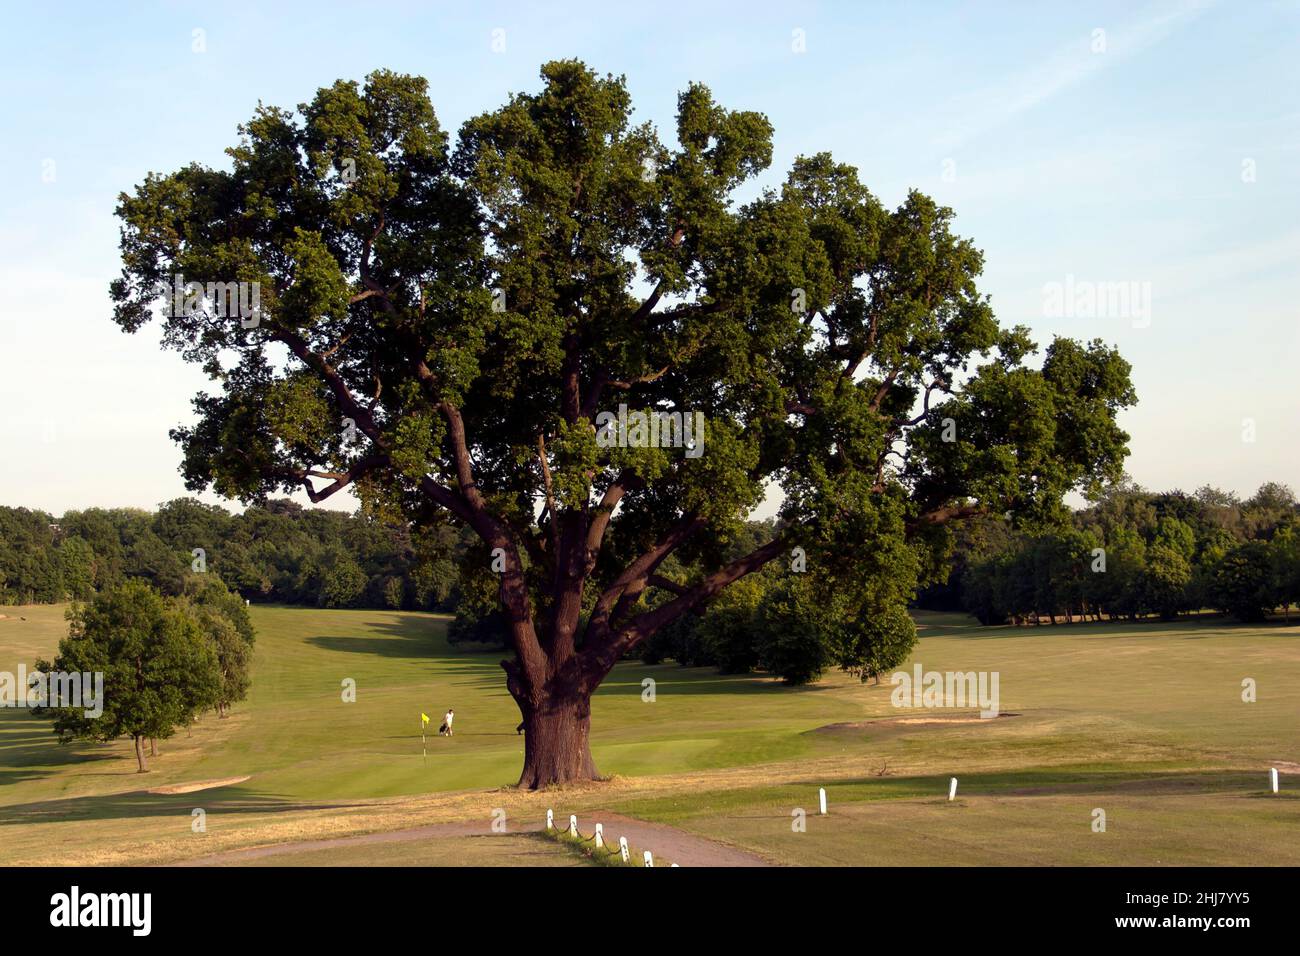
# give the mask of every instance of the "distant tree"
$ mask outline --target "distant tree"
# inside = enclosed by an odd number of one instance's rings
[[[410,574],[411,586],[415,607],[422,610],[447,609],[454,592],[458,577],[457,567],[449,557],[438,557],[421,561],[415,565]]]
[[[1241,506],[1242,520],[1247,535],[1253,539],[1269,539],[1281,525],[1295,520],[1297,513],[1297,504],[1294,492],[1288,485],[1278,482],[1267,482],[1260,487],[1256,493]]]
[[[834,661],[833,649],[837,631],[829,608],[818,601],[815,590],[805,578],[794,576],[782,579],[766,593],[755,619],[756,645],[761,666],[790,685],[800,685],[814,682]]]
[[[188,574],[184,587],[184,599],[204,636],[209,642],[216,657],[219,678],[214,701],[220,719],[226,717],[231,706],[244,699],[251,684],[251,670],[255,631],[242,598],[231,592],[216,574]]]
[[[457,582],[458,598],[455,617],[448,629],[448,639],[451,644],[480,643],[502,648],[509,647],[508,620],[498,601],[499,580],[488,564],[467,560],[461,566]]]
[[[760,652],[753,636],[759,625],[758,616],[766,591],[772,586],[771,576],[758,574],[747,577],[721,593],[700,617],[691,616],[680,620],[694,624],[697,638],[710,659],[724,673],[746,673],[757,667],[760,661]]]
[[[1188,587],[1192,576],[1191,567],[1186,558],[1176,548],[1158,542],[1147,549],[1145,567],[1146,605],[1166,619],[1172,619],[1187,607]]]
[[[51,516],[43,512],[20,508],[0,507],[0,576],[4,590],[0,594],[0,603],[24,604],[29,603],[51,603],[63,600],[65,589],[61,563],[55,551]]]
[[[129,577],[144,579],[164,594],[175,596],[181,593],[186,575],[190,569],[192,555],[172,549],[148,526],[133,535],[128,547],[124,568]]]
[[[319,596],[319,604],[324,607],[333,608],[345,608],[355,606],[361,597],[367,585],[367,577],[359,565],[351,556],[341,552],[335,552],[327,561],[321,572],[321,586]]]
[[[212,608],[230,621],[242,639],[251,646],[255,643],[255,632],[251,618],[243,599],[236,593],[231,591],[219,577],[210,572],[203,574],[186,574],[183,585],[183,593],[194,605]]]
[[[95,564],[96,558],[92,548],[85,540],[79,537],[68,537],[63,540],[58,549],[63,581],[67,596],[75,600],[84,601],[89,599],[94,595]]]
[[[113,588],[124,580],[125,550],[123,539],[122,512],[95,508],[82,511],[70,511],[59,520],[67,541],[77,537],[89,544],[95,556],[93,588],[100,591]]]
[[[1203,485],[1194,494],[1195,499],[1201,504],[1203,519],[1207,524],[1220,530],[1235,538],[1241,532],[1241,500],[1233,493],[1207,485]]]
[[[1120,616],[1136,619],[1146,608],[1144,580],[1147,548],[1144,539],[1136,530],[1128,527],[1115,527],[1107,539],[1105,551],[1105,570],[1099,580],[1101,591],[1101,602],[1110,616]]]
[[[189,723],[199,711],[216,703],[219,683],[217,657],[197,621],[187,608],[171,604],[142,580],[131,580],[70,611],[70,633],[60,642],[55,662],[39,661],[36,666],[43,671],[104,673],[103,714],[89,719],[81,708],[45,708],[40,715],[54,718],[54,730],[62,744],[80,738],[107,742],[125,736],[133,738],[139,773],[148,772],[144,741],[169,738],[176,729]]]
[[[160,506],[152,517],[151,526],[154,533],[175,553],[189,555],[196,548],[203,548],[209,565],[219,564],[223,545],[235,526],[238,519],[219,506],[205,504],[193,498],[177,498]]]
[[[1184,561],[1191,562],[1196,554],[1196,536],[1193,527],[1181,520],[1168,516],[1163,516],[1158,519],[1154,532],[1152,543],[1166,547],[1177,553]]]
[[[1271,577],[1271,586],[1273,603],[1283,606],[1288,622],[1291,605],[1300,605],[1300,524],[1292,522],[1282,526],[1271,540],[1269,550]]]
[[[1012,561],[1010,551],[979,557],[968,564],[963,580],[963,607],[983,625],[999,625],[1008,623],[1013,612],[1003,599],[1005,567]]]
[[[403,605],[405,598],[405,586],[401,578],[389,577],[382,580],[382,589],[385,605],[392,609],[400,609]]]
[[[1273,568],[1268,543],[1259,541],[1248,541],[1232,549],[1219,561],[1214,574],[1214,596],[1218,607],[1245,622],[1258,622],[1264,620],[1268,610],[1274,606],[1273,581]]]

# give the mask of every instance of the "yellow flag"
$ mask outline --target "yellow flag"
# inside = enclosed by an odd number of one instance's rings
[[[430,721],[430,717],[426,714],[422,712],[421,714],[422,726],[427,726]]]

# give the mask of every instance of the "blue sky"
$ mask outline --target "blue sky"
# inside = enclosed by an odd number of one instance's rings
[[[338,77],[357,79],[380,67],[424,75],[444,127],[500,104],[510,91],[536,89],[538,65],[551,58],[580,57],[599,71],[625,74],[639,113],[670,135],[676,93],[692,80],[703,81],[727,107],[760,110],[775,123],[774,183],[798,154],[826,150],[859,167],[866,182],[888,204],[916,186],[956,209],[958,229],[986,252],[984,285],[1003,324],[1027,323],[1045,345],[1054,334],[1107,339],[1132,362],[1140,404],[1121,419],[1133,437],[1129,470],[1140,483],[1157,489],[1215,484],[1248,495],[1264,480],[1300,481],[1300,2],[710,4],[369,4],[6,4],[0,48],[0,177],[0,279],[7,294],[0,323],[0,503],[62,510],[93,505],[153,506],[184,492],[167,429],[189,418],[189,398],[205,384],[199,372],[158,349],[156,327],[128,337],[111,324],[106,285],[118,273],[115,198],[151,171],[170,171],[193,160],[216,166],[258,101],[292,107]],[[1044,285],[1133,282],[1150,293],[1150,315],[1048,315]]]

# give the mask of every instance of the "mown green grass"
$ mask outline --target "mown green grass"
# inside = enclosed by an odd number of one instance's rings
[[[369,798],[511,784],[518,776],[523,751],[516,706],[505,691],[500,652],[467,651],[447,645],[443,617],[406,613],[253,607],[258,636],[252,692],[227,721],[205,715],[198,724],[163,742],[148,775],[137,775],[129,743],[55,745],[47,723],[20,711],[0,711],[0,783],[13,784],[0,792],[0,805],[251,774],[242,791],[300,800]],[[796,757],[817,747],[798,732],[868,712],[867,695],[855,681],[835,678],[822,688],[788,689],[762,677],[722,677],[707,669],[621,664],[600,689],[595,705],[594,754],[602,772],[635,775],[704,769]],[[0,620],[0,670],[52,653],[65,628],[61,608],[21,608],[28,621]],[[455,736],[439,738],[436,727],[448,706],[456,709]],[[356,681],[356,703],[342,701],[343,680]],[[642,701],[643,680],[656,680],[654,703]],[[420,712],[434,718],[422,746]]]
[[[1283,774],[1283,795],[1265,795],[1268,766],[1300,764],[1300,626],[1241,627],[1214,619],[1158,624],[1100,624],[984,629],[953,615],[919,615],[923,635],[913,658],[928,670],[998,671],[1002,711],[1017,716],[970,723],[910,724],[892,718],[948,716],[893,708],[888,681],[875,687],[835,673],[813,687],[792,689],[760,676],[720,676],[709,670],[622,663],[593,703],[593,748],[600,771],[626,778],[681,774],[682,786],[644,794],[623,786],[604,803],[611,810],[668,822],[792,863],[1209,863],[1300,862],[1300,775]],[[0,710],[0,837],[39,839],[75,823],[79,834],[144,815],[187,814],[199,795],[151,795],[129,791],[191,781],[250,776],[242,783],[202,792],[201,802],[220,802],[233,816],[331,806],[332,802],[501,786],[516,780],[522,755],[517,712],[503,685],[499,654],[448,647],[443,617],[407,613],[254,607],[258,641],[252,694],[226,721],[211,716],[164,742],[149,775],[137,775],[128,743],[57,746],[46,724],[21,711]],[[66,627],[59,607],[0,608],[0,671],[50,655]],[[772,767],[771,779],[718,777],[709,771],[748,765]],[[435,725],[449,705],[457,709],[456,736],[440,739]],[[807,833],[792,833],[789,814],[797,806],[809,811]],[[1108,832],[1093,834],[1091,812],[1099,806],[1108,812]],[[1249,676],[1258,684],[1258,702],[1243,703],[1240,684]],[[827,787],[832,813],[816,817],[817,786]],[[435,718],[422,758],[419,712]],[[343,679],[356,680],[357,703],[341,701]],[[950,775],[961,779],[958,801],[945,800]],[[655,680],[655,702],[642,701],[644,678]]]

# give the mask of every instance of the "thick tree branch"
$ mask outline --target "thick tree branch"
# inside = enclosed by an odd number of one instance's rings
[[[597,645],[586,665],[597,680],[604,677],[622,655],[659,629],[692,609],[738,579],[758,569],[781,553],[788,543],[787,535],[781,535],[747,555],[730,563],[707,577],[670,602],[642,613],[624,624]]]
[[[616,603],[627,589],[648,576],[683,542],[706,524],[704,519],[692,513],[683,515],[655,545],[632,562],[606,589],[598,598],[593,610],[587,632],[589,641],[602,635],[608,630],[612,611]]]
[[[942,525],[954,520],[959,520],[991,513],[987,506],[976,504],[952,504],[926,511],[910,521],[909,525],[913,527],[924,525]]]

